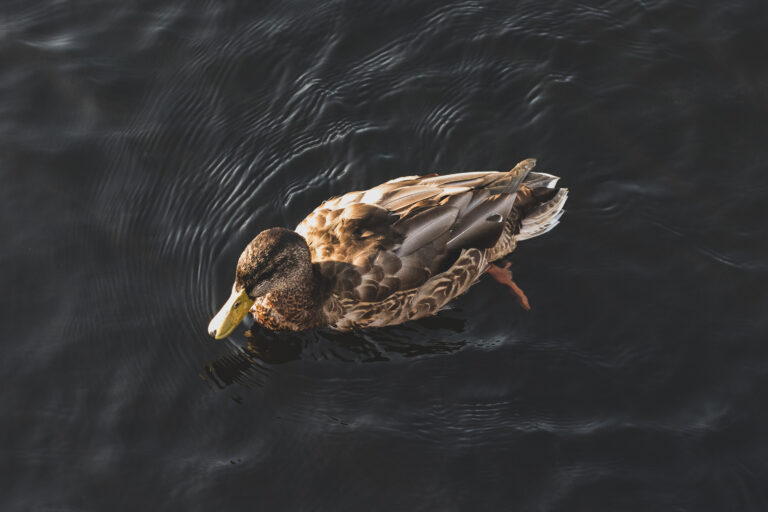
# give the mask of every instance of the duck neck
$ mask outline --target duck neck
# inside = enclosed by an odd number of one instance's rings
[[[277,330],[304,330],[324,325],[324,315],[322,311],[322,288],[319,275],[313,268],[312,264],[308,262],[301,262],[292,279],[280,288],[272,290],[263,296],[257,298],[254,304],[254,315],[260,324],[270,329]]]

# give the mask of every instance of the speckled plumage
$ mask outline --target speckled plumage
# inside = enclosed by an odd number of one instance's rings
[[[351,192],[324,202],[298,225],[295,232],[306,240],[312,264],[312,277],[303,269],[306,290],[293,288],[270,291],[258,297],[251,310],[257,321],[268,328],[295,330],[324,326],[341,330],[392,325],[434,314],[452,299],[463,293],[478,280],[490,263],[514,250],[518,240],[545,232],[557,224],[568,190],[554,188],[557,178],[548,174],[530,172],[536,162],[529,158],[508,172],[476,172],[446,175],[412,176],[395,179],[368,190]],[[243,257],[256,257],[260,247],[257,243],[254,250],[246,250]],[[536,221],[525,225],[529,216]]]

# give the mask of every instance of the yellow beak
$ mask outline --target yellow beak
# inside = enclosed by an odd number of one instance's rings
[[[218,340],[226,337],[237,327],[247,314],[254,302],[247,294],[244,290],[238,292],[233,288],[232,294],[216,315],[213,318],[209,324],[208,329],[209,334]]]

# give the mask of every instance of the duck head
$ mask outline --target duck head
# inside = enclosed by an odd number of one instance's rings
[[[305,239],[293,231],[282,228],[272,228],[262,232],[250,242],[240,256],[237,265],[234,284],[229,298],[210,322],[208,328],[209,334],[217,339],[225,338],[238,326],[258,298],[275,291],[293,290],[305,288],[307,283],[312,281],[312,268],[310,252]]]

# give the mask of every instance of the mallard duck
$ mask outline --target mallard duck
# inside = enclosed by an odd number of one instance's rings
[[[324,327],[347,331],[359,328],[389,326],[434,314],[487,273],[510,288],[524,308],[529,309],[527,297],[513,281],[507,265],[496,264],[515,249],[518,242],[546,233],[559,223],[568,190],[556,187],[558,176],[532,171],[536,161],[528,158],[507,172],[473,172],[443,175],[408,176],[394,179],[368,190],[352,192],[324,201],[293,230],[276,227],[260,232],[239,256],[230,297],[209,324],[209,333],[218,339],[228,336],[250,311],[261,326],[274,330],[301,330]]]

